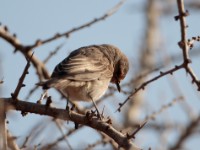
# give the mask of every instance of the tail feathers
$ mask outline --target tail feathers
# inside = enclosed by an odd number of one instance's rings
[[[49,79],[51,80],[43,81],[42,81],[38,83],[36,83],[36,85],[41,86],[43,86],[41,87],[45,90],[55,86],[58,82],[58,79]]]
[[[43,89],[49,89],[51,87],[49,86],[48,85],[48,81],[43,81],[38,83],[37,83],[34,85],[41,86],[42,86]]]

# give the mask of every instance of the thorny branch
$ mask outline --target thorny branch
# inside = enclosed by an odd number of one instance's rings
[[[118,111],[119,111],[120,113],[121,109],[125,103],[129,100],[137,93],[141,90],[144,90],[146,86],[156,80],[157,80],[162,77],[166,75],[171,74],[171,75],[176,71],[185,67],[184,66],[183,64],[176,66],[173,68],[164,72],[160,72],[160,74],[147,81],[142,84],[137,88],[136,88],[132,94],[128,96],[128,97],[123,103],[119,103],[119,106],[117,110]]]
[[[180,101],[184,100],[183,99],[183,97],[181,96],[177,98],[176,98],[171,102],[167,104],[162,106],[159,110],[146,117],[145,121],[147,121],[155,119],[156,116],[161,113],[165,110],[166,110],[177,102]]]
[[[200,91],[200,84],[199,80],[195,74],[193,70],[189,65],[190,62],[191,64],[191,61],[189,57],[189,50],[190,48],[187,42],[186,35],[187,37],[186,32],[186,30],[187,26],[185,17],[189,15],[188,11],[185,11],[184,5],[184,1],[182,0],[177,0],[177,4],[179,13],[178,19],[180,20],[181,38],[181,42],[180,40],[179,45],[183,52],[183,57],[184,63],[183,61],[184,67],[184,68],[189,75],[190,75],[192,79],[192,83],[195,83],[198,88],[198,91]]]
[[[12,35],[11,32],[10,34],[6,26],[0,26],[0,37],[6,41],[10,44],[15,48],[15,51],[18,50],[26,57],[24,58],[29,58],[32,56],[31,62],[32,62],[32,63],[36,70],[38,76],[40,80],[44,79],[48,79],[50,76],[45,66],[35,55],[33,57],[31,51],[27,52],[26,53],[27,46],[22,45],[19,40],[20,39],[17,39],[16,35]]]
[[[123,103],[119,103],[119,106],[117,110],[118,111],[120,112],[124,104],[128,101],[137,93],[141,90],[145,88],[146,86],[154,81],[159,79],[169,74],[174,74],[172,73],[181,69],[185,69],[187,73],[191,76],[192,80],[192,83],[195,83],[198,89],[196,90],[200,91],[200,82],[193,70],[189,65],[191,62],[189,55],[189,50],[191,47],[190,43],[187,41],[186,36],[186,29],[188,26],[186,25],[186,21],[185,17],[189,15],[188,11],[185,11],[184,5],[184,1],[182,0],[177,0],[177,3],[179,14],[178,16],[175,16],[175,21],[180,20],[181,38],[181,40],[178,44],[182,50],[183,58],[183,63],[180,65],[176,66],[173,68],[169,70],[164,72],[160,72],[160,74],[149,80],[140,85],[139,87],[134,90]],[[199,37],[195,38],[192,39],[195,39],[197,42],[199,39]]]
[[[31,50],[42,45],[53,41],[59,38],[63,37],[67,37],[74,32],[78,31],[86,27],[88,27],[111,16],[116,12],[118,11],[125,1],[126,0],[121,0],[117,5],[112,8],[102,16],[93,20],[78,27],[72,29],[64,33],[57,33],[56,35],[45,40],[38,40],[34,43],[36,44],[26,46],[20,43],[20,41],[17,37],[16,34],[10,34],[7,26],[1,26],[0,29],[0,37],[9,43],[15,48],[15,52],[19,50],[24,56],[28,58],[30,57],[32,53]],[[35,56],[33,56],[31,61],[33,64],[37,72],[40,81],[44,79],[48,79],[50,76],[43,62],[42,62]]]
[[[0,98],[0,102],[4,102],[6,107],[12,109],[24,112],[34,113],[36,114],[45,115],[64,120],[69,120],[75,122],[75,123],[85,125],[100,131],[104,133],[113,139],[117,144],[118,142],[119,147],[122,147],[126,149],[131,149],[136,150],[140,148],[137,148],[133,143],[133,142],[120,132],[116,130],[113,126],[106,122],[100,120],[94,116],[92,117],[88,117],[86,113],[86,115],[79,114],[75,112],[71,111],[67,111],[63,109],[59,109],[55,108],[47,107],[44,105],[42,105],[34,103],[22,101],[20,100],[16,101],[11,98]],[[13,107],[8,107],[11,106]]]
[[[76,132],[74,131],[80,130],[78,129],[82,129],[80,128],[84,126],[81,126],[77,129],[72,129],[70,130],[65,134],[61,136],[57,139],[51,143],[49,143],[41,148],[41,150],[51,149],[52,148],[58,144],[58,143],[62,141],[66,138],[73,134],[74,133]]]
[[[28,73],[28,70],[30,66],[30,61],[33,55],[32,53],[32,56],[29,58],[27,58],[27,63],[21,76],[18,83],[16,88],[14,92],[15,93],[11,93],[12,98],[16,100],[17,100],[17,98],[21,89],[21,88],[25,86],[24,82],[23,84],[25,78]]]
[[[110,9],[110,10],[100,17],[99,18],[95,18],[95,19],[82,25],[78,27],[76,27],[66,32],[59,34],[61,33],[58,33],[52,37],[49,38],[44,40],[37,40],[35,43],[35,44],[28,46],[30,48],[25,50],[28,51],[34,48],[45,44],[53,41],[59,38],[64,37],[69,37],[71,33],[73,33],[82,29],[90,26],[100,21],[103,21],[104,20],[115,13],[115,11],[116,13],[121,6],[122,6],[125,1],[126,0],[121,0],[117,5]]]
[[[170,150],[174,150],[181,149],[182,146],[184,142],[194,131],[198,126],[200,121],[200,116],[196,117],[198,118],[192,120],[190,124],[186,127],[186,130],[182,133],[177,141],[174,145],[174,146],[170,148]]]
[[[135,138],[135,135],[146,125],[147,121],[145,121],[140,125],[138,126],[134,132],[130,135],[127,133],[127,137],[128,139]]]

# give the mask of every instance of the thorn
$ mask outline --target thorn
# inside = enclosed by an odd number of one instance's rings
[[[18,36],[14,33],[13,36],[15,38]]]
[[[190,15],[188,10],[186,10],[184,14],[185,17]]]
[[[189,59],[186,59],[184,63],[186,64],[184,65],[187,65],[191,63],[192,63],[191,59],[187,58]]]
[[[71,109],[70,110],[72,111],[76,109],[76,106],[73,102]]]
[[[14,93],[11,93],[12,100],[13,99],[15,99],[15,97]]]
[[[192,37],[193,40],[196,40],[196,37]]]
[[[105,105],[104,105],[101,115],[103,118],[104,116],[103,115],[105,107]]]
[[[129,140],[131,137],[132,136],[128,133],[126,133],[126,136]],[[135,138],[134,136],[133,138]]]
[[[93,116],[93,114],[89,111],[86,112],[86,119],[87,117],[88,121],[92,121],[91,120]]]
[[[27,115],[28,113],[29,112],[25,112],[21,111],[21,114],[23,117]]]
[[[8,31],[8,27],[6,26],[4,26],[4,29],[7,33]]]
[[[46,103],[46,107],[50,107],[50,106],[52,102],[51,96],[50,95],[47,99]]]
[[[38,46],[42,44],[41,40],[39,38],[35,43],[36,46]]]
[[[14,51],[15,54],[18,50],[17,47]]]
[[[112,121],[111,118],[108,117],[108,120],[105,122],[107,123],[111,125],[112,125]]]
[[[78,123],[74,122],[75,126],[75,129],[78,129],[79,125]]]
[[[55,34],[55,38],[59,38],[61,36],[60,33],[56,33],[58,34]]]
[[[179,21],[177,20],[181,17],[178,15],[176,16],[174,16],[175,21]]]
[[[70,35],[68,32],[65,36],[66,36],[67,39],[68,37],[69,39]]]
[[[179,68],[176,64],[175,67],[175,69],[178,69]]]

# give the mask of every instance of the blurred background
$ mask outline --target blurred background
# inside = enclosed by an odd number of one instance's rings
[[[83,46],[95,44],[112,44],[120,48],[128,57],[130,64],[130,70],[126,78],[121,84],[122,88],[122,92],[118,93],[115,86],[112,84],[107,92],[98,103],[99,109],[104,111],[104,115],[110,117],[115,128],[125,133],[133,131],[142,123],[147,119],[147,124],[137,134],[134,140],[135,144],[144,149],[150,148],[159,150],[172,149],[183,149],[192,150],[197,149],[200,145],[199,141],[200,137],[199,119],[200,107],[200,96],[196,86],[191,83],[191,79],[184,69],[176,71],[173,75],[167,75],[149,84],[145,89],[140,91],[136,94],[122,107],[121,112],[116,112],[118,107],[136,88],[146,81],[158,75],[161,70],[166,71],[183,62],[182,51],[177,44],[181,38],[179,21],[175,21],[174,16],[178,15],[177,4],[175,0],[127,0],[120,5],[116,5],[121,1],[90,0],[78,1],[79,0],[41,1],[27,1],[23,0],[19,1],[6,1],[0,0],[1,4],[0,9],[0,18],[1,28],[4,28],[24,46],[37,45],[30,50],[34,55],[37,60],[43,63],[44,67],[38,67],[32,64],[26,77],[25,82],[26,86],[21,91],[19,97],[21,100],[35,102],[39,99],[43,91],[39,88],[35,87],[35,83],[46,79],[52,72],[55,66],[68,55],[71,51]],[[16,138],[16,142],[19,147],[27,149],[115,149],[115,144],[110,143],[109,138],[97,131],[88,127],[82,126],[78,129],[74,131],[74,123],[53,119],[49,117],[30,114],[23,117],[20,112],[9,111],[7,115],[9,133]],[[16,86],[26,64],[25,54],[18,50],[5,40],[4,38],[0,37],[0,80],[5,81],[0,86],[0,97],[10,97],[10,94],[15,90]],[[186,19],[188,27],[187,30],[187,38],[190,39],[200,35],[200,0],[185,0],[185,8],[189,11],[189,15]],[[196,75],[200,78],[200,44],[195,42],[194,47],[190,50],[191,66],[194,70]],[[52,89],[48,92],[53,101],[52,106],[59,108],[65,108],[66,102],[56,90]],[[96,22],[85,27],[74,31],[64,36],[58,36],[92,21],[96,18]],[[79,107],[83,109],[92,107],[91,104],[80,102]],[[47,43],[41,45],[41,41],[54,37],[56,35],[59,37]],[[109,10],[116,10],[116,12],[105,17],[105,19],[97,20],[111,11]],[[43,69],[46,68],[46,76]]]

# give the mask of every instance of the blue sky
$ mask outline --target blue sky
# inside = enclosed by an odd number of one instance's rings
[[[119,1],[86,0],[82,1],[78,0],[68,1],[70,0],[50,1],[45,0],[41,1],[37,0],[33,1],[27,0],[14,1],[8,0],[0,0],[1,4],[0,9],[0,21],[2,25],[7,25],[11,33],[16,33],[21,42],[26,45],[33,44],[38,38],[45,39],[54,35],[57,33],[62,33],[92,20],[103,15],[107,11],[115,5]],[[35,49],[35,55],[44,60],[50,51],[54,50],[56,46],[65,43],[63,48],[59,51],[57,55],[50,60],[47,65],[49,72],[53,71],[55,65],[58,63],[68,55],[70,51],[85,45],[108,43],[118,46],[128,57],[131,64],[131,69],[125,82],[134,75],[134,71],[137,70],[140,49],[143,43],[146,22],[145,22],[143,10],[145,1],[135,0],[137,1],[128,0],[117,13],[103,21],[84,29],[70,35],[70,38],[62,38],[51,43]],[[193,92],[196,88],[190,84],[190,78],[186,75],[184,71],[179,71],[172,77],[166,77],[154,83],[147,88],[147,97],[146,101],[156,109],[160,108],[160,104],[164,104],[176,97],[172,90],[168,81],[171,78],[175,78],[189,103],[196,113],[198,113],[199,109],[193,105],[199,106],[199,93]],[[25,60],[23,55],[19,53],[13,54],[13,47],[8,44],[0,38],[0,56],[2,71],[0,74],[0,79],[3,78],[5,82],[2,87],[0,95],[4,97],[9,97],[11,92],[15,89],[16,85],[25,65],[26,60]],[[176,43],[180,40],[179,23],[174,21],[173,15],[174,17],[177,13],[176,11],[170,16],[159,19],[160,29],[158,36],[158,53],[161,53],[166,50],[165,53],[171,55],[180,53],[181,51]],[[19,115],[13,116],[17,113],[13,112],[9,114],[11,121],[9,125],[14,135],[25,135],[29,130],[28,126],[34,124],[31,120],[39,120],[40,116],[33,115],[23,118]],[[189,36],[188,37],[200,35],[199,30],[200,23],[199,19],[199,14],[192,10],[191,15],[187,19],[189,26],[188,32]],[[29,71],[30,73],[25,80],[26,88],[23,88],[20,94],[20,98],[23,99],[29,90],[38,80],[35,76],[35,71],[32,66]],[[187,123],[187,119],[183,114],[178,105],[171,109],[173,113],[169,112],[169,116],[176,114],[182,116],[178,118]],[[199,77],[200,77],[200,73],[199,69],[200,63],[198,58],[194,56],[192,65]],[[36,101],[42,91],[42,90],[34,94],[29,101]],[[157,75],[157,73],[153,73],[150,77]],[[172,64],[164,70],[174,66]],[[199,143],[195,142],[191,143],[194,145]],[[174,9],[176,10],[176,5],[173,5]],[[163,53],[160,59],[164,58]],[[164,97],[165,100],[159,100]],[[23,129],[20,127],[26,125]],[[56,93],[54,97],[58,97]]]

